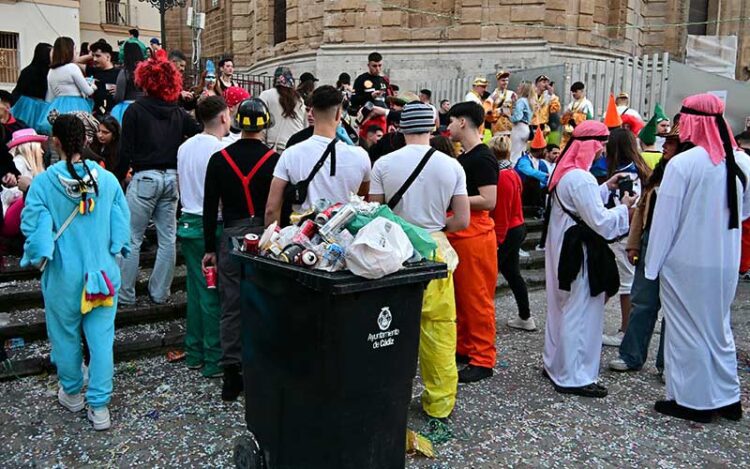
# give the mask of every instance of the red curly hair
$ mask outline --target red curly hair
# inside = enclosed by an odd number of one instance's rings
[[[135,84],[149,95],[167,102],[176,102],[181,94],[183,78],[180,72],[176,69],[172,63],[166,60],[160,60],[152,58],[139,63],[135,71]]]

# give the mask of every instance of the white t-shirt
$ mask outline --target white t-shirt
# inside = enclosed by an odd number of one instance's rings
[[[367,152],[359,146],[351,146],[339,141],[335,146],[336,159],[335,176],[331,176],[331,156],[327,157],[323,165],[309,184],[307,198],[300,209],[307,209],[317,200],[323,198],[327,199],[334,203],[347,203],[351,193],[357,193],[362,183],[370,181],[371,164]],[[332,140],[318,135],[314,136],[287,149],[282,153],[274,171],[274,176],[293,184],[306,179]]]
[[[207,166],[211,156],[227,146],[227,143],[209,134],[202,133],[195,135],[187,140],[179,147],[177,155],[177,165],[180,196],[183,212],[195,215],[203,216],[204,189]]]
[[[298,97],[295,109],[296,117],[292,118],[283,116],[283,109],[280,102],[280,96],[276,88],[272,88],[262,91],[258,97],[262,100],[268,107],[275,124],[266,130],[268,146],[273,147],[279,152],[284,150],[290,137],[308,126],[306,110],[302,99]]]
[[[446,224],[446,212],[453,196],[467,195],[465,172],[458,161],[443,153],[436,151],[427,163],[420,174],[404,194],[402,199],[395,208],[394,212],[409,222],[432,232],[442,230]],[[378,159],[373,167],[370,193],[374,195],[384,195],[387,202],[401,188],[429,149],[430,145],[408,145]]]

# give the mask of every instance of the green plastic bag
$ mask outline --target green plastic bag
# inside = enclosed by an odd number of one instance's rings
[[[352,235],[356,235],[360,229],[378,217],[383,217],[400,225],[406,234],[412,244],[414,249],[425,259],[431,259],[438,246],[427,231],[408,222],[393,213],[387,205],[381,205],[375,212],[369,215],[358,214],[346,227]]]

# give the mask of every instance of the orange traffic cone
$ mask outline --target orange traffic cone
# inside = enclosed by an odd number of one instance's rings
[[[537,126],[534,137],[529,148],[534,149],[545,149],[547,145],[546,141],[540,127]]]
[[[609,129],[618,128],[622,126],[622,120],[617,110],[616,105],[614,94],[610,94],[609,101],[605,114],[604,123]]]

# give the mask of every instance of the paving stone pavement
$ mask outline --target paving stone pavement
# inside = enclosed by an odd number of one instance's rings
[[[750,418],[701,426],[660,416],[652,410],[654,401],[663,397],[663,387],[653,366],[656,340],[652,344],[648,365],[642,372],[621,374],[606,370],[606,363],[616,356],[616,349],[605,347],[602,354],[602,383],[610,389],[608,398],[597,400],[558,395],[541,376],[541,351],[543,346],[545,298],[543,289],[531,292],[531,303],[539,328],[536,332],[511,331],[503,324],[514,309],[513,299],[506,293],[498,297],[498,364],[493,378],[473,385],[460,385],[457,407],[449,420],[456,438],[437,447],[438,459],[407,456],[406,467],[429,468],[564,467],[750,467]],[[102,433],[93,431],[83,412],[74,415],[62,409],[55,400],[56,380],[55,376],[35,376],[0,384],[0,467],[232,467],[231,456],[234,438],[244,432],[242,402],[225,405],[218,400],[220,381],[204,379],[181,363],[173,364],[158,356],[118,364],[112,405],[113,429]],[[750,411],[750,284],[740,285],[734,307],[733,324],[738,351],[744,411]],[[419,430],[427,423],[417,399],[422,385],[416,379],[409,415],[409,427]],[[605,330],[613,332],[619,324],[619,304],[611,301],[607,309]]]

